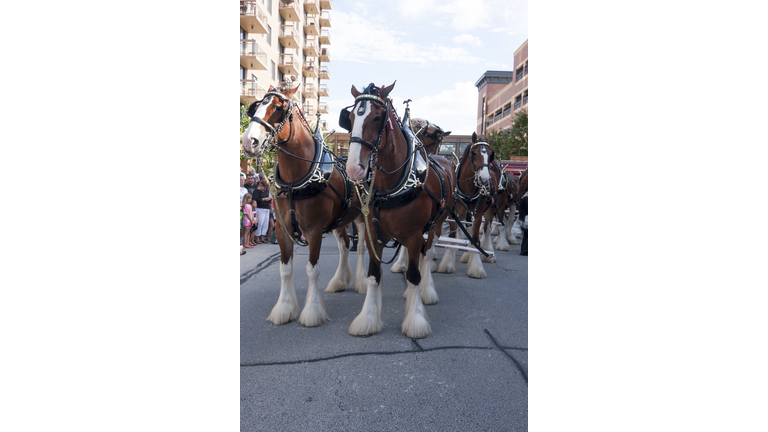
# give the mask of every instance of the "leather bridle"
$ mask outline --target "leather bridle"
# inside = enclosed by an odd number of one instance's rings
[[[279,145],[287,143],[291,139],[293,132],[293,121],[294,109],[298,104],[293,100],[276,91],[270,91],[265,94],[259,105],[264,102],[267,98],[272,96],[277,97],[280,101],[288,103],[288,107],[284,109],[284,115],[282,121],[276,126],[274,126],[262,119],[254,115],[249,117],[252,122],[255,122],[265,127],[268,132],[267,143],[264,152],[268,152],[268,147],[275,145]],[[274,143],[274,139],[280,134],[286,122],[289,122],[289,136],[284,140]]]

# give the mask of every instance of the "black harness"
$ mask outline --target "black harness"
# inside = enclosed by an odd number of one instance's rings
[[[372,224],[376,242],[386,247],[399,248],[400,244],[395,240],[393,246],[388,246],[383,242],[379,222],[379,216],[381,208],[390,208],[404,206],[416,199],[423,190],[438,203],[438,211],[433,214],[429,221],[422,229],[422,234],[433,229],[437,220],[448,211],[446,203],[447,195],[447,174],[440,165],[427,153],[422,144],[410,128],[408,118],[410,109],[406,107],[406,120],[401,123],[390,101],[373,94],[379,90],[372,83],[355,100],[355,105],[360,104],[358,111],[361,116],[365,112],[365,103],[372,103],[382,108],[386,107],[386,118],[382,122],[376,142],[371,143],[360,137],[350,137],[350,143],[358,143],[367,147],[371,150],[370,170],[367,180],[355,183],[362,202],[368,201],[372,209]],[[404,163],[392,172],[385,171],[378,163],[378,149],[386,131],[386,127],[389,122],[390,108],[407,143],[408,154]],[[376,169],[386,174],[392,174],[407,166],[396,186],[386,191],[376,190],[372,185]],[[440,185],[440,193],[439,197],[425,186],[430,167],[437,177]],[[350,112],[347,106],[340,114],[340,126],[351,129]],[[391,262],[397,257],[396,253]]]
[[[291,224],[290,231],[283,225],[285,231],[294,243],[303,246],[308,246],[307,242],[301,240],[301,233],[295,212],[295,201],[314,197],[322,192],[328,187],[342,200],[343,208],[340,216],[329,226],[323,229],[323,233],[327,233],[339,227],[352,207],[353,193],[352,184],[340,161],[325,144],[321,136],[312,133],[308,124],[301,113],[297,111],[298,115],[305,127],[309,130],[315,144],[315,154],[312,160],[305,159],[291,153],[278,146],[291,140],[293,132],[293,123],[294,109],[298,104],[294,101],[277,92],[267,92],[264,97],[274,96],[288,103],[288,108],[282,121],[275,127],[262,119],[255,116],[255,109],[251,110],[255,104],[250,107],[248,113],[252,121],[264,126],[269,133],[268,139],[269,143],[264,152],[275,149],[285,154],[301,160],[312,162],[312,166],[306,175],[297,182],[287,183],[280,178],[279,163],[275,167],[275,174],[270,190],[274,197],[284,197],[289,200]],[[335,168],[342,177],[344,188],[343,194],[334,187],[330,180]],[[282,130],[287,121],[290,128],[288,139],[275,143],[275,139]],[[278,204],[274,202],[275,208],[278,213],[280,224],[284,223]]]
[[[471,150],[477,146],[481,146],[481,153],[487,153],[486,146],[489,145],[485,142],[476,142],[467,150],[471,156],[469,162],[472,166],[475,174],[474,179],[476,188],[474,193],[470,195],[462,193],[459,187],[459,174],[464,162],[460,162],[456,168],[457,186],[456,184],[455,193],[461,203],[467,211],[467,221],[471,220],[471,216],[475,216],[480,203],[484,201],[489,201],[489,206],[494,205],[496,193],[488,184],[477,183],[477,172],[484,167],[488,167],[488,163],[484,163],[477,167],[474,167],[473,160],[474,156]],[[471,204],[474,204],[474,209],[470,210]]]

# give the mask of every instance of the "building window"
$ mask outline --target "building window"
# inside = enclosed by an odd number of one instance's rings
[[[271,64],[271,78],[273,81],[276,80],[276,65],[274,61],[270,60]]]
[[[269,14],[271,15],[272,9],[272,0],[267,0],[267,2],[266,7]]]
[[[512,104],[510,103],[506,105],[505,104],[503,111],[502,116],[505,117],[510,114]]]
[[[524,72],[525,75],[529,74],[528,73],[528,64],[526,61]]]
[[[502,117],[502,112],[500,109],[496,114],[493,120],[493,122],[498,122]]]
[[[266,39],[268,46],[270,46],[271,48],[272,32],[271,26],[267,25],[267,29],[268,31],[266,35]]]
[[[523,105],[527,105],[528,99],[528,91],[527,89],[524,93],[523,98]]]
[[[439,149],[438,154],[443,155],[451,155],[449,154],[455,153],[456,147],[456,143],[441,143]]]
[[[462,142],[464,143],[460,143],[459,152],[460,156],[463,155],[465,150],[470,144],[469,142]]]
[[[516,79],[516,81],[518,81],[522,79],[524,74],[524,69],[525,68],[521,67],[517,70]]]
[[[240,80],[244,80],[246,76],[246,69],[242,66],[240,66]]]
[[[516,110],[521,107],[522,101],[522,95],[518,95],[515,99],[515,103],[514,106],[515,110]]]

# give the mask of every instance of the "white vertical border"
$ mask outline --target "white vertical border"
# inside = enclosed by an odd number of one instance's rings
[[[2,389],[3,407],[1,430],[239,430],[239,263],[236,239],[235,179],[238,171],[237,90],[235,79],[237,4],[228,2],[139,2],[42,2],[9,4],[0,20],[4,49],[2,92],[3,115],[1,176],[3,184],[3,255],[0,308],[3,345]]]
[[[571,2],[544,0],[530,4],[531,116],[531,169],[530,324],[530,430],[653,431],[708,430],[765,430],[768,426],[763,407],[767,404],[766,341],[765,223],[766,104],[764,7],[745,2],[722,4],[680,2],[620,3],[603,1]]]

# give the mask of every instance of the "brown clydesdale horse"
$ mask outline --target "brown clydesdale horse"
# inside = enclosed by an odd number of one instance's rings
[[[329,320],[324,303],[317,287],[319,272],[318,261],[323,233],[332,230],[339,246],[340,260],[336,273],[327,286],[326,292],[344,291],[353,279],[349,262],[349,240],[344,226],[354,220],[362,227],[358,202],[353,196],[352,185],[342,167],[312,133],[296,101],[291,99],[298,87],[284,91],[277,91],[272,86],[262,100],[254,103],[248,110],[251,122],[242,139],[243,151],[250,157],[259,157],[273,147],[277,150],[277,164],[271,189],[277,218],[275,230],[281,253],[280,267],[281,285],[279,297],[267,320],[276,325],[285,324],[298,316],[298,305],[293,276],[293,257],[294,243],[309,246],[309,259],[306,267],[309,283],[305,305],[299,317],[300,324],[309,327],[321,325]],[[366,289],[363,259],[364,248],[360,247],[358,253],[358,264],[354,284],[356,290],[362,293]],[[306,239],[306,244],[299,238],[303,235]],[[351,200],[354,206],[346,205]]]
[[[410,122],[412,129],[429,154],[438,155],[439,147],[442,142],[443,138],[450,135],[451,131],[445,131],[441,128],[425,119],[417,118],[412,118]],[[402,250],[399,255],[398,258],[391,268],[391,272],[396,273],[402,273],[406,271],[408,258],[407,250]],[[430,266],[432,272],[437,272],[438,268],[437,264],[434,260],[436,251],[436,242],[433,242],[432,248],[428,251]],[[424,297],[428,292],[426,289],[421,291],[423,302],[428,305],[435,304],[438,300],[436,293],[431,297]],[[433,231],[435,235],[439,237],[442,233],[442,226],[436,226]],[[457,226],[451,225],[454,230]],[[450,155],[455,159],[455,154]],[[453,160],[448,161],[453,164]],[[447,203],[451,205],[454,203]],[[443,156],[437,156],[442,158]]]
[[[457,197],[456,212],[461,220],[466,220],[470,215],[474,217],[472,236],[473,243],[480,244],[483,250],[490,252],[494,250],[489,227],[494,215],[494,205],[498,180],[498,175],[489,168],[495,157],[494,151],[487,142],[478,141],[477,134],[473,132],[472,139],[472,144],[466,148],[460,159],[457,169],[457,184],[456,193]],[[481,279],[487,276],[481,261],[492,263],[496,262],[495,256],[481,258],[477,253],[465,252],[460,261],[469,263],[468,276]],[[455,271],[455,250],[449,249],[445,254],[439,266],[438,271],[448,273]],[[481,223],[484,225],[482,241],[479,236]],[[451,238],[457,236],[452,226]]]
[[[350,325],[349,333],[353,335],[370,335],[381,331],[381,295],[382,285],[381,260],[384,244],[394,238],[408,250],[406,313],[400,329],[409,338],[423,338],[431,333],[420,291],[424,289],[435,289],[426,252],[430,249],[433,238],[431,231],[436,226],[440,227],[450,211],[446,204],[453,201],[451,185],[455,184],[452,166],[443,158],[434,158],[416,149],[415,137],[410,129],[401,129],[396,113],[388,97],[395,85],[379,87],[371,84],[361,92],[352,86],[351,93],[356,99],[351,111],[344,109],[339,124],[351,131],[349,154],[346,169],[362,197],[362,207],[365,218],[365,227],[358,235],[366,237],[369,254],[368,284],[366,298],[361,312]],[[426,242],[423,238],[425,232],[430,233]]]

